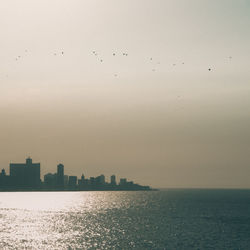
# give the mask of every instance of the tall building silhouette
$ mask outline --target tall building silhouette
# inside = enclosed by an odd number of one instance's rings
[[[6,174],[5,169],[1,169],[3,170],[1,171],[0,176],[6,176]]]
[[[10,176],[7,176],[5,170],[6,169],[2,169],[1,173],[0,174],[0,186],[1,188],[10,186],[11,184]]]
[[[105,177],[102,173],[102,175],[100,175],[100,184],[104,185],[105,183]]]
[[[33,163],[31,158],[27,158],[25,163],[11,163],[10,166],[10,176],[12,180],[13,184],[13,186],[20,187],[27,187],[34,188],[38,187],[41,183],[40,176],[40,163]]]
[[[116,185],[116,176],[114,175],[113,174],[110,178],[110,182],[112,185]]]
[[[58,166],[57,164],[57,185],[61,187],[65,186],[64,185],[64,166],[63,164],[59,164]]]

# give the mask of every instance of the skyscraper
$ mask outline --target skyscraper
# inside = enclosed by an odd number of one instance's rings
[[[37,187],[41,184],[40,175],[40,163],[33,163],[31,158],[27,158],[25,163],[11,163],[10,166],[10,176],[13,182],[13,185],[17,187],[29,187],[33,188]]]
[[[116,176],[114,175],[113,174],[110,178],[110,182],[112,185],[116,185]]]
[[[100,184],[104,185],[105,183],[105,177],[102,173],[102,175],[100,175]]]
[[[57,164],[57,185],[61,187],[65,186],[64,185],[64,166],[63,164],[59,164],[58,166]]]

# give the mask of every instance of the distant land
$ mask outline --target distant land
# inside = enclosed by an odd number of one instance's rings
[[[25,163],[10,163],[9,168],[10,175],[6,175],[5,169],[2,169],[0,176],[0,191],[123,191],[140,191],[138,190],[148,191],[157,190],[152,188],[149,186],[144,186],[136,184],[132,181],[127,181],[126,177],[120,179],[119,183],[117,183],[115,174],[110,177],[110,182],[105,182],[105,176],[101,175],[96,177],[90,177],[88,180],[83,174],[79,180],[77,176],[69,176],[64,174],[64,164],[57,164],[57,173],[48,173],[44,175],[44,180],[42,183],[40,176],[40,163],[33,163],[31,158],[27,158]]]

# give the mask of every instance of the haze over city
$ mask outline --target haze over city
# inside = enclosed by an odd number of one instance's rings
[[[42,174],[55,171],[56,165],[62,162],[70,174],[79,176],[83,173],[88,177],[103,174],[107,176],[115,174],[119,177],[125,177],[141,184],[156,187],[250,188],[250,70],[250,30],[250,1],[244,0],[234,1],[230,0],[210,1],[159,0],[155,1],[143,0],[86,0],[58,1],[10,0],[1,2],[0,15],[0,118],[0,167],[8,170],[9,162],[21,162],[29,156],[42,165]]]

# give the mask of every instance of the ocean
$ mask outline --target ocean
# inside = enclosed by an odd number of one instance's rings
[[[216,249],[223,250],[250,249],[250,190],[167,189],[158,191],[122,191],[78,192],[0,192],[0,249],[108,249],[185,249]]]

